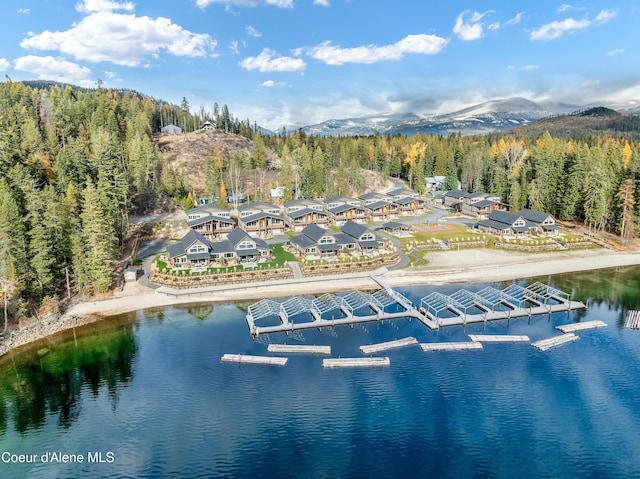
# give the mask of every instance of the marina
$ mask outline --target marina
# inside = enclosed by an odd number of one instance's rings
[[[474,342],[529,342],[530,338],[525,335],[469,335],[470,340]]]
[[[259,356],[250,355],[232,354],[224,354],[221,359],[222,362],[246,363],[284,366],[287,362],[289,358],[283,357]]]
[[[578,331],[593,329],[607,326],[607,324],[602,321],[598,320],[589,321],[557,326],[555,328],[564,333],[570,333]]]
[[[271,353],[295,353],[318,354],[331,354],[331,346],[300,345],[276,344],[269,344],[267,350]]]
[[[546,351],[550,349],[579,339],[579,337],[572,333],[567,333],[561,335],[546,339],[537,341],[531,345],[541,351]]]
[[[462,288],[449,296],[435,291],[421,298],[417,305],[378,276],[372,274],[372,278],[381,288],[372,294],[361,291],[354,291],[341,295],[328,293],[318,297],[296,296],[283,300],[264,299],[249,306],[246,317],[250,333],[254,338],[261,334],[292,331],[312,328],[319,329],[368,322],[402,319],[416,319],[431,330],[438,330],[443,327],[542,315],[548,315],[558,312],[567,312],[586,307],[583,303],[571,300],[568,294],[554,287],[537,282],[525,287],[514,283],[501,290],[489,286],[475,293]]]
[[[414,345],[418,344],[418,341],[413,337],[409,337],[401,339],[375,344],[360,346],[360,351],[365,354],[371,354],[380,352],[392,349]]]
[[[390,361],[388,357],[371,357],[369,358],[335,358],[323,359],[323,368],[341,368],[364,367],[390,366]]]
[[[483,349],[482,343],[478,342],[468,341],[470,342],[455,342],[433,343],[421,343],[420,346],[424,352],[438,351],[453,351],[468,350]]]

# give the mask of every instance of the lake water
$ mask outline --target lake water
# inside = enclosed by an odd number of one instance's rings
[[[280,334],[250,339],[242,305],[198,305],[137,312],[90,326],[61,341],[40,344],[34,349],[5,358],[0,365],[0,477],[92,477],[369,478],[566,477],[625,478],[640,477],[640,332],[622,328],[627,309],[640,309],[640,268],[628,268],[542,278],[590,305],[582,311],[431,331],[417,321],[402,320],[296,333],[293,338]],[[388,351],[392,366],[382,368],[323,370],[321,356],[291,355],[285,367],[221,363],[224,353],[267,354],[267,342],[331,345],[333,357],[361,356],[358,346],[412,336],[423,342],[468,340],[468,334],[525,334],[533,341],[558,334],[555,325],[595,319],[606,321],[609,327],[577,333],[580,340],[543,353],[527,344],[486,344],[483,351],[424,352],[417,346]],[[463,286],[401,288],[415,300],[434,290],[451,293]],[[463,285],[470,290],[486,285]]]

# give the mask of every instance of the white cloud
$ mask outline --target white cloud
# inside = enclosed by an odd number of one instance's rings
[[[562,13],[569,10],[576,8],[569,4],[561,4],[557,9],[557,13]]]
[[[416,35],[409,35],[393,44],[381,46],[373,45],[362,46],[351,48],[343,48],[333,45],[328,41],[305,50],[308,55],[327,64],[334,65],[341,65],[347,63],[357,63],[372,64],[380,61],[401,59],[406,53],[435,54],[440,53],[447,44],[449,40],[433,35],[420,34]]]
[[[316,5],[324,6],[325,7],[329,7],[330,5],[329,1],[327,0],[313,0],[313,4]]]
[[[286,83],[284,82],[276,82],[272,80],[268,80],[261,83],[260,86],[265,87],[271,88],[274,87],[282,87],[286,86]]]
[[[531,64],[522,66],[519,67],[515,66],[511,66],[511,65],[506,68],[509,70],[515,70],[530,71],[534,71],[539,69],[539,65]]]
[[[28,8],[22,8],[17,10],[17,13],[28,15],[29,15],[31,10]]]
[[[281,72],[290,71],[302,71],[306,68],[306,64],[302,59],[290,57],[277,57],[275,52],[265,47],[257,57],[247,57],[238,64],[243,68],[250,71],[256,69],[262,72],[270,72],[277,71]]]
[[[11,68],[11,64],[8,60],[4,58],[0,58],[0,71],[5,71]]]
[[[471,12],[468,9],[459,14],[454,25],[453,32],[461,39],[467,41],[476,40],[480,38],[484,35],[484,23],[480,21],[486,15],[494,12],[491,10],[483,13],[473,12],[468,20],[465,20],[465,16]]]
[[[110,79],[114,78],[116,75],[116,73],[112,71],[104,71],[105,76]]]
[[[253,26],[247,25],[245,28],[245,32],[249,35],[256,38],[262,37],[262,33],[256,30]]]
[[[94,82],[88,79],[92,73],[90,69],[69,61],[61,57],[28,55],[23,57],[17,58],[14,63],[14,70],[24,71],[38,75],[38,79],[58,81],[77,84],[83,86],[92,86]]]
[[[506,22],[504,23],[507,25],[515,25],[520,23],[525,12],[519,12],[512,18]]]
[[[134,11],[135,5],[131,2],[118,3],[114,1],[106,0],[83,0],[82,2],[76,5],[76,10],[80,12],[86,13],[107,12],[111,12],[115,10]]]
[[[239,45],[238,41],[234,41],[231,41],[229,48],[234,54],[238,54],[240,53],[239,49]]]
[[[586,81],[581,84],[581,86],[586,88],[599,85],[601,81],[597,80],[592,80],[594,81]]]
[[[499,29],[501,25],[500,26],[500,22],[495,22],[490,24],[486,27],[490,30],[494,31]]]
[[[616,49],[609,51],[607,55],[610,56],[612,56],[624,53],[625,50],[623,49]]]
[[[293,0],[196,0],[196,4],[199,8],[203,9],[214,3],[223,4],[229,6],[233,5],[240,6],[254,7],[261,6],[273,6],[281,8],[291,8],[295,5]]]
[[[537,40],[550,40],[559,38],[565,33],[573,33],[577,31],[588,27],[591,25],[591,21],[587,19],[577,20],[573,18],[568,18],[561,21],[554,21],[544,25],[537,29],[532,31],[530,35],[530,40],[534,41]]]
[[[607,23],[615,17],[616,17],[618,12],[613,10],[601,10],[595,19],[595,22],[599,24]]]
[[[145,16],[138,17],[133,14],[119,14],[108,11],[100,11],[89,14],[66,31],[47,31],[37,34],[31,34],[19,44],[23,48],[39,50],[56,50],[80,60],[86,60],[94,62],[106,61],[125,66],[139,66],[148,56],[157,57],[162,50],[176,56],[201,57],[213,54],[216,43],[208,34],[197,34],[184,29],[167,18],[159,17],[155,19]],[[106,2],[87,2],[83,4],[83,8],[96,8]]]

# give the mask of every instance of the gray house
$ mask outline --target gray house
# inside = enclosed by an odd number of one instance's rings
[[[161,127],[161,130],[160,130],[162,134],[168,134],[172,135],[175,134],[181,134],[183,130],[179,127],[175,125],[171,124]]]

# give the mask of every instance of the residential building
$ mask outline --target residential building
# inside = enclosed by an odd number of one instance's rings
[[[518,237],[546,235],[547,236],[555,236],[559,234],[559,229],[553,217],[547,213],[523,209],[516,214],[497,210],[491,212],[486,220],[483,220],[478,223],[478,229],[484,232],[490,233],[502,236],[514,236]]]
[[[273,235],[283,233],[285,230],[286,226],[284,217],[280,213],[280,207],[269,203],[259,202],[246,205],[238,208],[238,226],[254,237],[272,237]]]
[[[289,201],[284,204],[284,217],[287,227],[291,230],[299,232],[306,226],[310,224],[316,224],[325,226],[329,224],[329,214],[324,210],[322,202],[314,200],[301,198],[296,200]]]
[[[170,268],[179,269],[190,269],[194,271],[201,271],[206,269],[211,263],[211,244],[203,235],[191,229],[178,243],[172,244],[167,247],[167,263]]]
[[[176,134],[181,134],[183,130],[179,127],[175,125],[171,124],[165,126],[161,127],[160,132],[163,134],[167,134],[171,135]]]
[[[296,253],[306,258],[335,258],[340,255],[361,254],[373,255],[379,253],[385,246],[385,241],[379,238],[365,225],[351,221],[347,221],[341,227],[340,233],[324,229],[314,224],[308,225],[297,235],[290,240],[290,244]]]

